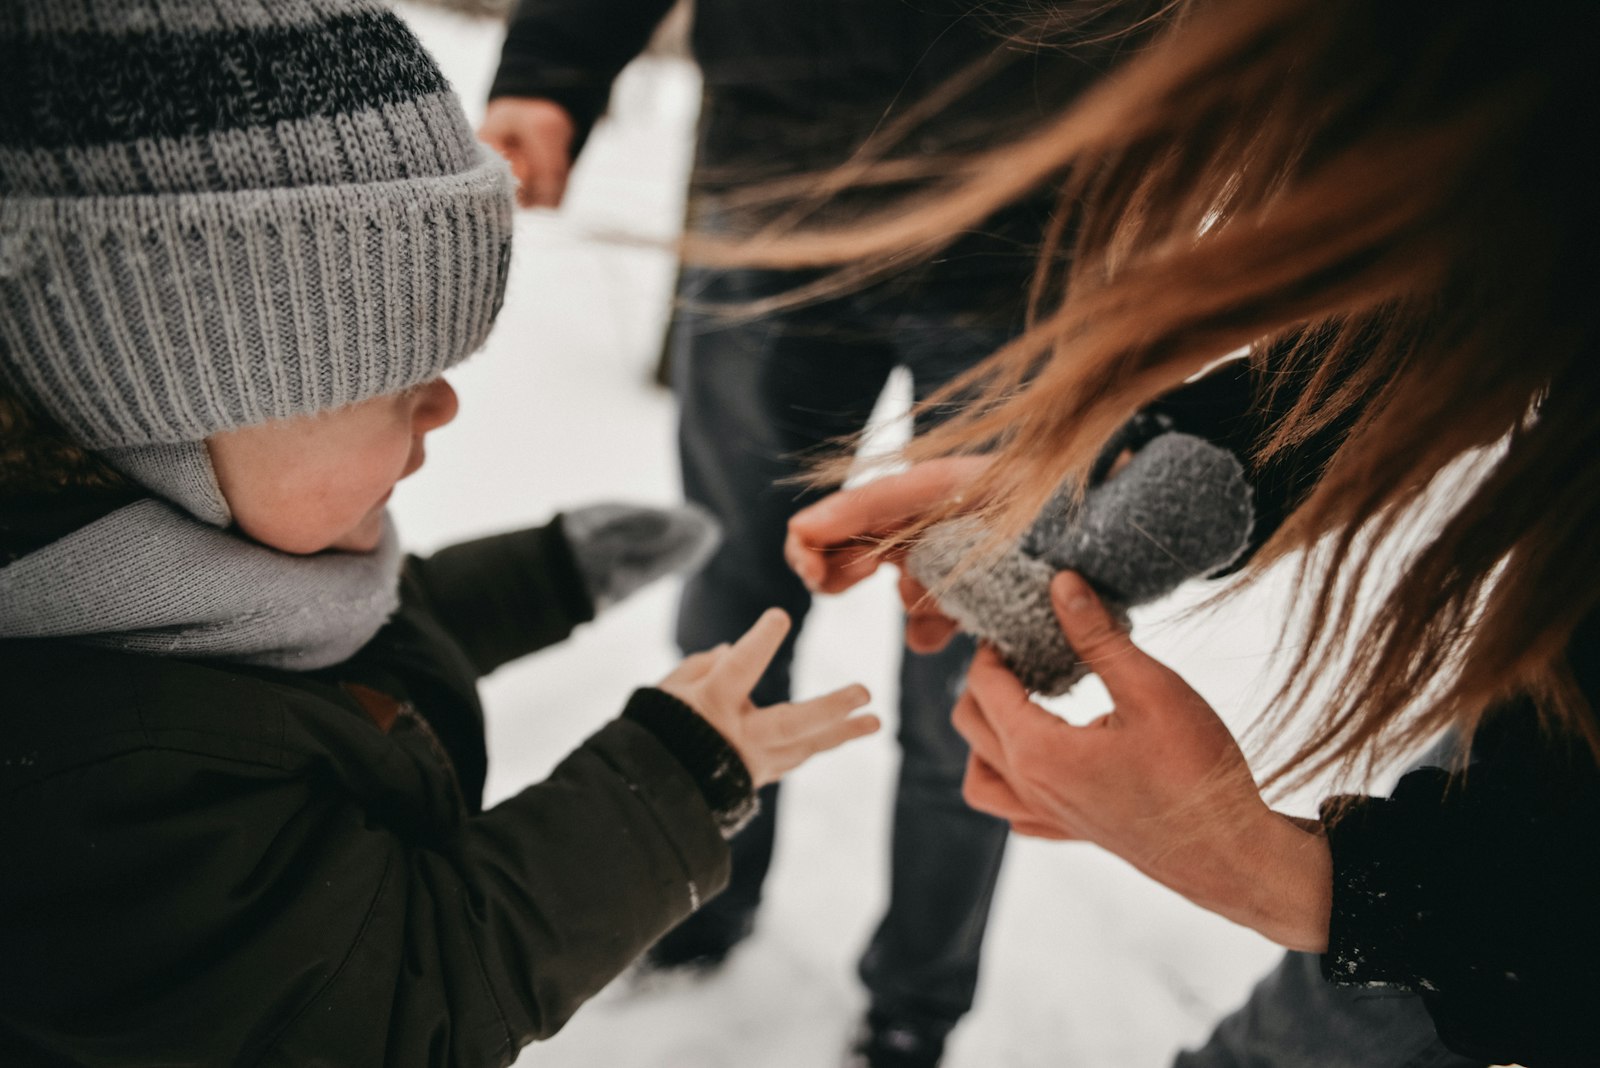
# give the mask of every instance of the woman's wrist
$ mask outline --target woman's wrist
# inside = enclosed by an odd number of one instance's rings
[[[1306,823],[1267,809],[1249,849],[1242,853],[1243,893],[1231,917],[1287,949],[1318,953],[1327,949],[1332,895],[1332,859],[1327,840],[1316,824],[1309,830]]]

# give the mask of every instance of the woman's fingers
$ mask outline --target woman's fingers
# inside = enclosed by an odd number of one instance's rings
[[[970,757],[963,785],[963,794],[970,806],[1006,820],[1017,833],[1054,840],[1072,840],[1076,837],[1063,827],[1037,817],[1012,787],[1003,774],[975,755]]]
[[[924,654],[940,651],[947,645],[958,629],[956,622],[944,614],[926,587],[908,574],[902,573],[899,580],[899,591],[906,613],[905,638],[907,646],[914,652]]]
[[[1010,766],[1038,751],[1044,740],[1040,732],[1058,732],[1063,735],[1079,730],[1030,701],[1027,690],[991,647],[985,646],[979,649],[968,672],[965,693],[982,719],[983,728],[994,740],[992,744],[997,754],[990,762]],[[1051,736],[1048,741],[1056,758],[1063,757],[1071,752],[1070,738]]]
[[[812,593],[840,593],[871,575],[889,558],[881,549],[882,534],[856,538],[833,544],[810,542],[801,534],[791,529],[786,536],[784,552],[786,562]]]
[[[839,592],[871,574],[882,560],[875,550],[876,542],[963,493],[988,467],[987,457],[954,457],[918,464],[909,470],[831,495],[800,511],[790,521],[784,554],[791,567],[807,586],[815,592]]]
[[[952,712],[952,723],[956,730],[967,743],[973,755],[990,764],[1004,761],[1004,747],[984,713],[977,698],[971,691],[969,674],[969,684],[960,695]]]
[[[1024,807],[999,772],[976,751],[969,755],[963,782],[963,799],[974,809],[1008,820],[1023,815]]]
[[[1054,577],[1050,589],[1052,604],[1067,643],[1100,679],[1120,710],[1136,709],[1173,690],[1174,682],[1186,692],[1189,688],[1168,669],[1136,646],[1127,632],[1111,615],[1087,581],[1072,571],[1062,571]]]

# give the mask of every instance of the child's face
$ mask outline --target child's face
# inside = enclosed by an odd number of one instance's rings
[[[383,511],[394,485],[424,464],[424,435],[453,420],[459,405],[454,390],[441,377],[405,392],[383,396],[317,415],[277,421],[214,435],[206,440],[219,485],[241,531],[263,544],[289,553],[307,554],[329,549],[362,552],[374,550],[382,537]]]

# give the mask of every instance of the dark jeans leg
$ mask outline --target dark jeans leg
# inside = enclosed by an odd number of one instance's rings
[[[752,695],[758,705],[788,700],[793,648],[810,605],[810,596],[782,558],[788,517],[819,495],[785,481],[802,472],[808,455],[832,439],[863,427],[892,367],[890,352],[869,335],[851,334],[847,320],[819,307],[742,324],[687,312],[677,324],[674,360],[681,409],[679,439],[685,495],[708,508],[724,526],[724,542],[703,570],[686,584],[679,611],[676,640],[686,653],[738,638],[768,606],[782,607],[794,618],[793,630]],[[773,846],[779,789],[774,785],[763,790],[761,812],[732,842],[733,861],[730,887],[684,924],[729,930],[745,924],[758,905]],[[686,272],[684,282],[700,299],[730,301],[755,297],[775,285],[764,276],[734,272],[707,281],[703,272]]]
[[[1394,990],[1336,986],[1322,979],[1317,955],[1292,952],[1256,986],[1244,1006],[1223,1020],[1201,1048],[1179,1054],[1173,1068],[1481,1068],[1486,1062],[1465,1058],[1446,1049],[1437,1037],[1433,1023],[1416,995]]]
[[[936,655],[902,654],[899,732],[902,760],[894,809],[890,904],[859,966],[876,1011],[914,1021],[930,1031],[946,1032],[972,1007],[983,937],[1009,831],[1007,823],[969,808],[961,794],[969,748],[951,725],[951,714],[975,646],[962,636]],[[914,399],[920,400],[1002,344],[1006,336],[998,330],[965,328],[939,316],[901,315],[893,327],[898,361],[912,370]],[[924,429],[936,417],[922,416],[918,425]]]
[[[1004,822],[969,808],[960,794],[969,749],[951,725],[949,715],[974,649],[964,636],[939,653],[925,656],[906,652],[901,668],[902,697],[899,739],[903,753],[894,808],[890,903],[859,966],[875,1010],[896,1018],[913,1020],[929,1030],[946,1033],[971,1006],[977,981],[981,946],[1009,829]]]

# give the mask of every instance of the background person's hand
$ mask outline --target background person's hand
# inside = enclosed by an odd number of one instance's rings
[[[790,519],[784,552],[790,566],[812,592],[840,593],[873,574],[882,563],[897,563],[902,554],[880,552],[882,540],[916,521],[934,507],[954,499],[978,503],[977,487],[990,462],[987,457],[954,457],[921,463],[905,471],[834,493],[799,512]],[[898,588],[907,613],[906,643],[915,652],[928,653],[943,648],[956,631],[956,624],[940,611],[921,583],[902,573]]]
[[[1136,647],[1079,575],[1063,571],[1051,585],[1052,602],[1066,639],[1104,683],[1115,707],[1085,727],[1072,726],[1034,703],[991,649],[978,653],[953,718],[972,750],[964,794],[974,807],[1009,820],[1018,831],[1043,837],[1092,841],[1123,858],[1141,871],[1198,904],[1248,926],[1287,947],[1311,951],[1325,949],[1331,897],[1331,862],[1326,840],[1272,811],[1264,802],[1241,750],[1220,718],[1183,679]]]
[[[508,160],[518,184],[517,199],[522,207],[558,207],[563,199],[572,162],[571,151],[576,129],[570,114],[560,105],[550,100],[524,97],[497,97],[489,102],[477,136]]]
[[[657,686],[686,704],[712,724],[739,754],[757,788],[775,781],[814,755],[878,730],[879,720],[873,715],[851,716],[871,699],[864,686],[852,685],[812,699],[758,708],[749,696],[790,628],[789,617],[780,609],[770,609],[736,642],[689,656]]]

